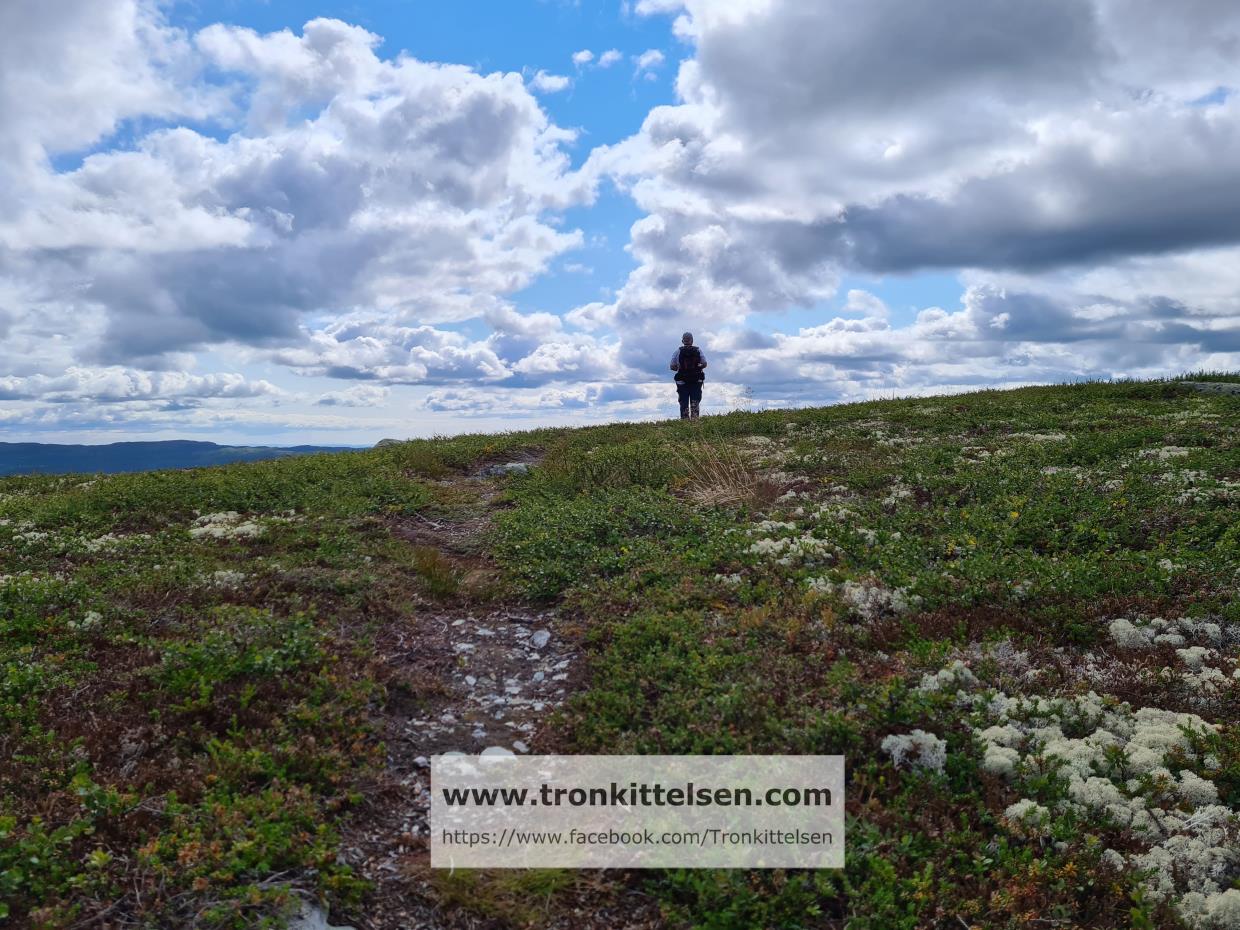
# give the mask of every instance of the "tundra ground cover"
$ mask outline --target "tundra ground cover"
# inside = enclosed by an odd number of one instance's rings
[[[426,885],[444,925],[538,926],[615,924],[616,888],[654,902],[667,926],[712,927],[1186,927],[1202,930],[1240,926],[1240,641],[1239,400],[1159,383],[1046,388],[707,418],[694,427],[676,422],[406,443],[365,452],[187,472],[99,478],[29,478],[0,481],[0,903],[12,926],[65,926],[94,918],[121,926],[251,926],[287,915],[301,895],[322,897],[361,922],[374,892],[343,861],[340,838],[369,805],[366,774],[385,764],[376,721],[429,702],[435,683],[396,681],[373,658],[376,639],[432,621],[446,605],[518,602],[555,607],[579,632],[586,670],[565,707],[530,738],[535,751],[845,753],[849,767],[848,867],[840,872],[665,872],[653,876],[461,875]],[[392,530],[406,520],[478,530],[475,564]],[[526,474],[476,479],[482,465],[519,454],[539,460]]]
[[[552,449],[545,469],[512,489],[517,506],[500,518],[500,552],[534,595],[558,594],[585,616],[596,656],[590,683],[563,724],[570,744],[599,752],[843,752],[850,766],[849,866],[841,873],[670,873],[653,882],[669,913],[698,926],[1019,927],[1050,919],[1066,926],[1236,927],[1240,874],[1237,768],[1240,495],[1236,405],[1151,384],[1038,390],[712,419],[659,449],[648,431],[577,432]],[[698,506],[677,456],[708,462],[718,445],[747,450],[756,496],[731,508]],[[1110,726],[1060,713],[1076,701],[1106,706]],[[1153,631],[1134,644],[1127,628]],[[758,481],[781,486],[773,500]]]

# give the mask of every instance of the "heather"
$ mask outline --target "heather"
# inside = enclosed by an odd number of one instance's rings
[[[354,926],[656,926],[720,928],[1177,927],[1206,930],[1240,926],[1240,452],[1240,399],[1161,383],[1128,382],[1026,389],[649,423],[399,443],[374,450],[191,471],[0,480],[0,909],[11,926],[277,926],[310,901]],[[494,747],[523,751],[615,753],[842,753],[848,757],[848,866],[839,872],[431,873],[426,864],[426,756]]]

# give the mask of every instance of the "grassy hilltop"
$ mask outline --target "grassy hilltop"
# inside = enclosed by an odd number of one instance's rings
[[[281,922],[306,898],[328,902],[333,922],[365,927],[1001,928],[1240,927],[1240,842],[1240,398],[1195,393],[1167,382],[1040,388],[668,422],[409,442],[370,450],[181,472],[0,479],[0,927],[249,927]],[[425,830],[426,755],[519,741],[533,751],[624,753],[843,753],[849,758],[847,867],[844,871],[430,873]],[[516,461],[529,469],[490,475],[484,466]]]

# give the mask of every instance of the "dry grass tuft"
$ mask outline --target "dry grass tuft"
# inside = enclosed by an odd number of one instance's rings
[[[457,592],[460,585],[460,576],[454,564],[439,550],[431,546],[415,546],[412,551],[414,568],[430,594],[441,597],[451,596]]]
[[[682,488],[690,499],[704,506],[767,506],[785,491],[785,485],[762,472],[739,450],[732,447],[701,442],[679,447],[677,451],[682,473],[685,477]]]

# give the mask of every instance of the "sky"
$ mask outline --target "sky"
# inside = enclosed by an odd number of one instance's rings
[[[1196,369],[1240,369],[1240,4],[1225,0],[629,0],[9,0],[0,6],[0,440],[62,442],[187,438],[244,443],[361,445],[392,438],[666,417],[676,412],[668,361],[682,331],[692,330],[710,359],[704,413],[1099,378],[1160,376]]]

